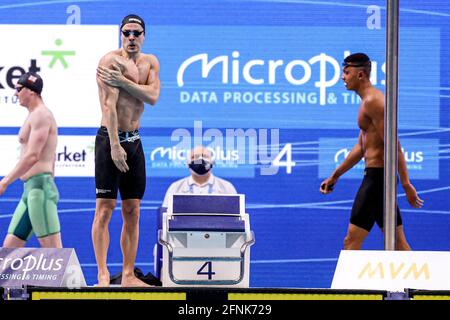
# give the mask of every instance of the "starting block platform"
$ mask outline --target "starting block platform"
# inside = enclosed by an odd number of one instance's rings
[[[161,228],[158,232],[158,241],[162,248],[161,282],[164,287],[183,286],[206,286],[249,287],[250,263],[250,247],[255,241],[254,233],[250,230],[250,217],[245,211],[245,195],[213,195],[174,194],[169,198],[167,211],[162,213]]]

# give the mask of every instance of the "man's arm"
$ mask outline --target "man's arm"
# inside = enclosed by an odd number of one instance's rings
[[[424,201],[418,197],[417,191],[410,181],[405,160],[404,155],[401,148],[400,141],[398,143],[398,172],[402,186],[406,194],[407,199],[411,206],[417,208],[422,207]]]
[[[405,159],[403,153],[401,149],[400,141],[398,141],[398,151],[397,155],[398,159],[398,168],[397,168],[401,183],[406,194],[407,199],[411,206],[416,208],[420,208],[423,204],[423,200],[419,198],[416,191],[414,187],[410,182]],[[370,99],[367,103],[367,111],[372,120],[378,134],[381,138],[384,144],[384,100],[380,99]]]
[[[126,162],[127,158],[127,154],[120,144],[118,134],[117,104],[119,95],[119,88],[111,86],[104,82],[97,72],[97,81],[102,112],[103,116],[106,121],[106,125],[110,141],[111,153],[111,157],[115,165],[121,172],[125,172],[129,170],[129,168]],[[99,68],[102,67],[106,68],[111,62],[111,57],[105,56],[107,57],[102,58],[99,64]]]
[[[122,73],[122,69],[121,62],[116,59],[112,66],[112,69],[108,69],[99,65],[98,74],[102,80],[111,86],[115,87],[119,87],[127,91],[131,95],[140,100],[153,106],[158,100],[160,93],[160,80],[159,76],[160,66],[158,59],[152,55],[147,55],[146,58],[151,67],[145,84],[138,84],[125,77]]]
[[[349,170],[355,165],[362,159],[364,155],[362,145],[362,132],[360,131],[357,143],[355,145],[350,152],[343,162],[336,169],[329,178],[325,179],[321,184],[320,188],[320,192],[326,194],[331,192],[339,177]]]
[[[7,187],[12,183],[30,170],[39,160],[41,156],[41,153],[47,141],[51,125],[49,118],[40,114],[36,114],[31,116],[28,123],[31,127],[26,149],[24,154],[22,154],[19,160],[11,172],[4,177],[0,182],[0,195],[3,194]]]
[[[411,182],[410,182],[406,164],[406,159],[405,161],[404,155],[401,148],[400,141],[398,141],[398,172],[400,179],[400,181],[403,187],[410,185],[411,185]]]

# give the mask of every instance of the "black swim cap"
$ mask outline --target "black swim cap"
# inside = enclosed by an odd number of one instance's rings
[[[121,26],[120,28],[122,29],[125,24],[132,23],[136,23],[142,26],[144,34],[145,34],[145,23],[143,19],[137,15],[133,14],[129,14],[131,15],[128,15],[122,19]]]
[[[350,55],[345,58],[343,63],[341,64],[345,67],[351,66],[356,67],[363,67],[370,66],[371,64],[370,58],[364,53],[355,53]]]
[[[43,81],[41,77],[36,73],[32,72],[27,72],[22,75],[17,82],[17,84],[19,84],[35,92],[40,95],[42,91],[43,85]]]

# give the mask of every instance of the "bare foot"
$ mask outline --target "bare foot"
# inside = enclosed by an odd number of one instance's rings
[[[121,285],[123,287],[152,287],[152,286],[147,284],[139,279],[133,275],[131,276],[122,276]]]
[[[110,285],[110,275],[108,274],[99,274],[98,277],[98,282],[97,287],[109,287]]]

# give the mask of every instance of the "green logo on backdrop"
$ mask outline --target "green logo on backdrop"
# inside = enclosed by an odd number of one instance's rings
[[[62,65],[65,69],[67,69],[69,65],[65,59],[66,56],[75,56],[75,51],[51,50],[45,50],[40,53],[44,56],[51,56],[53,57],[49,64],[49,68],[54,68],[53,67],[57,61],[60,61]],[[61,46],[63,42],[61,39],[57,39],[56,38],[55,43],[57,46]]]

